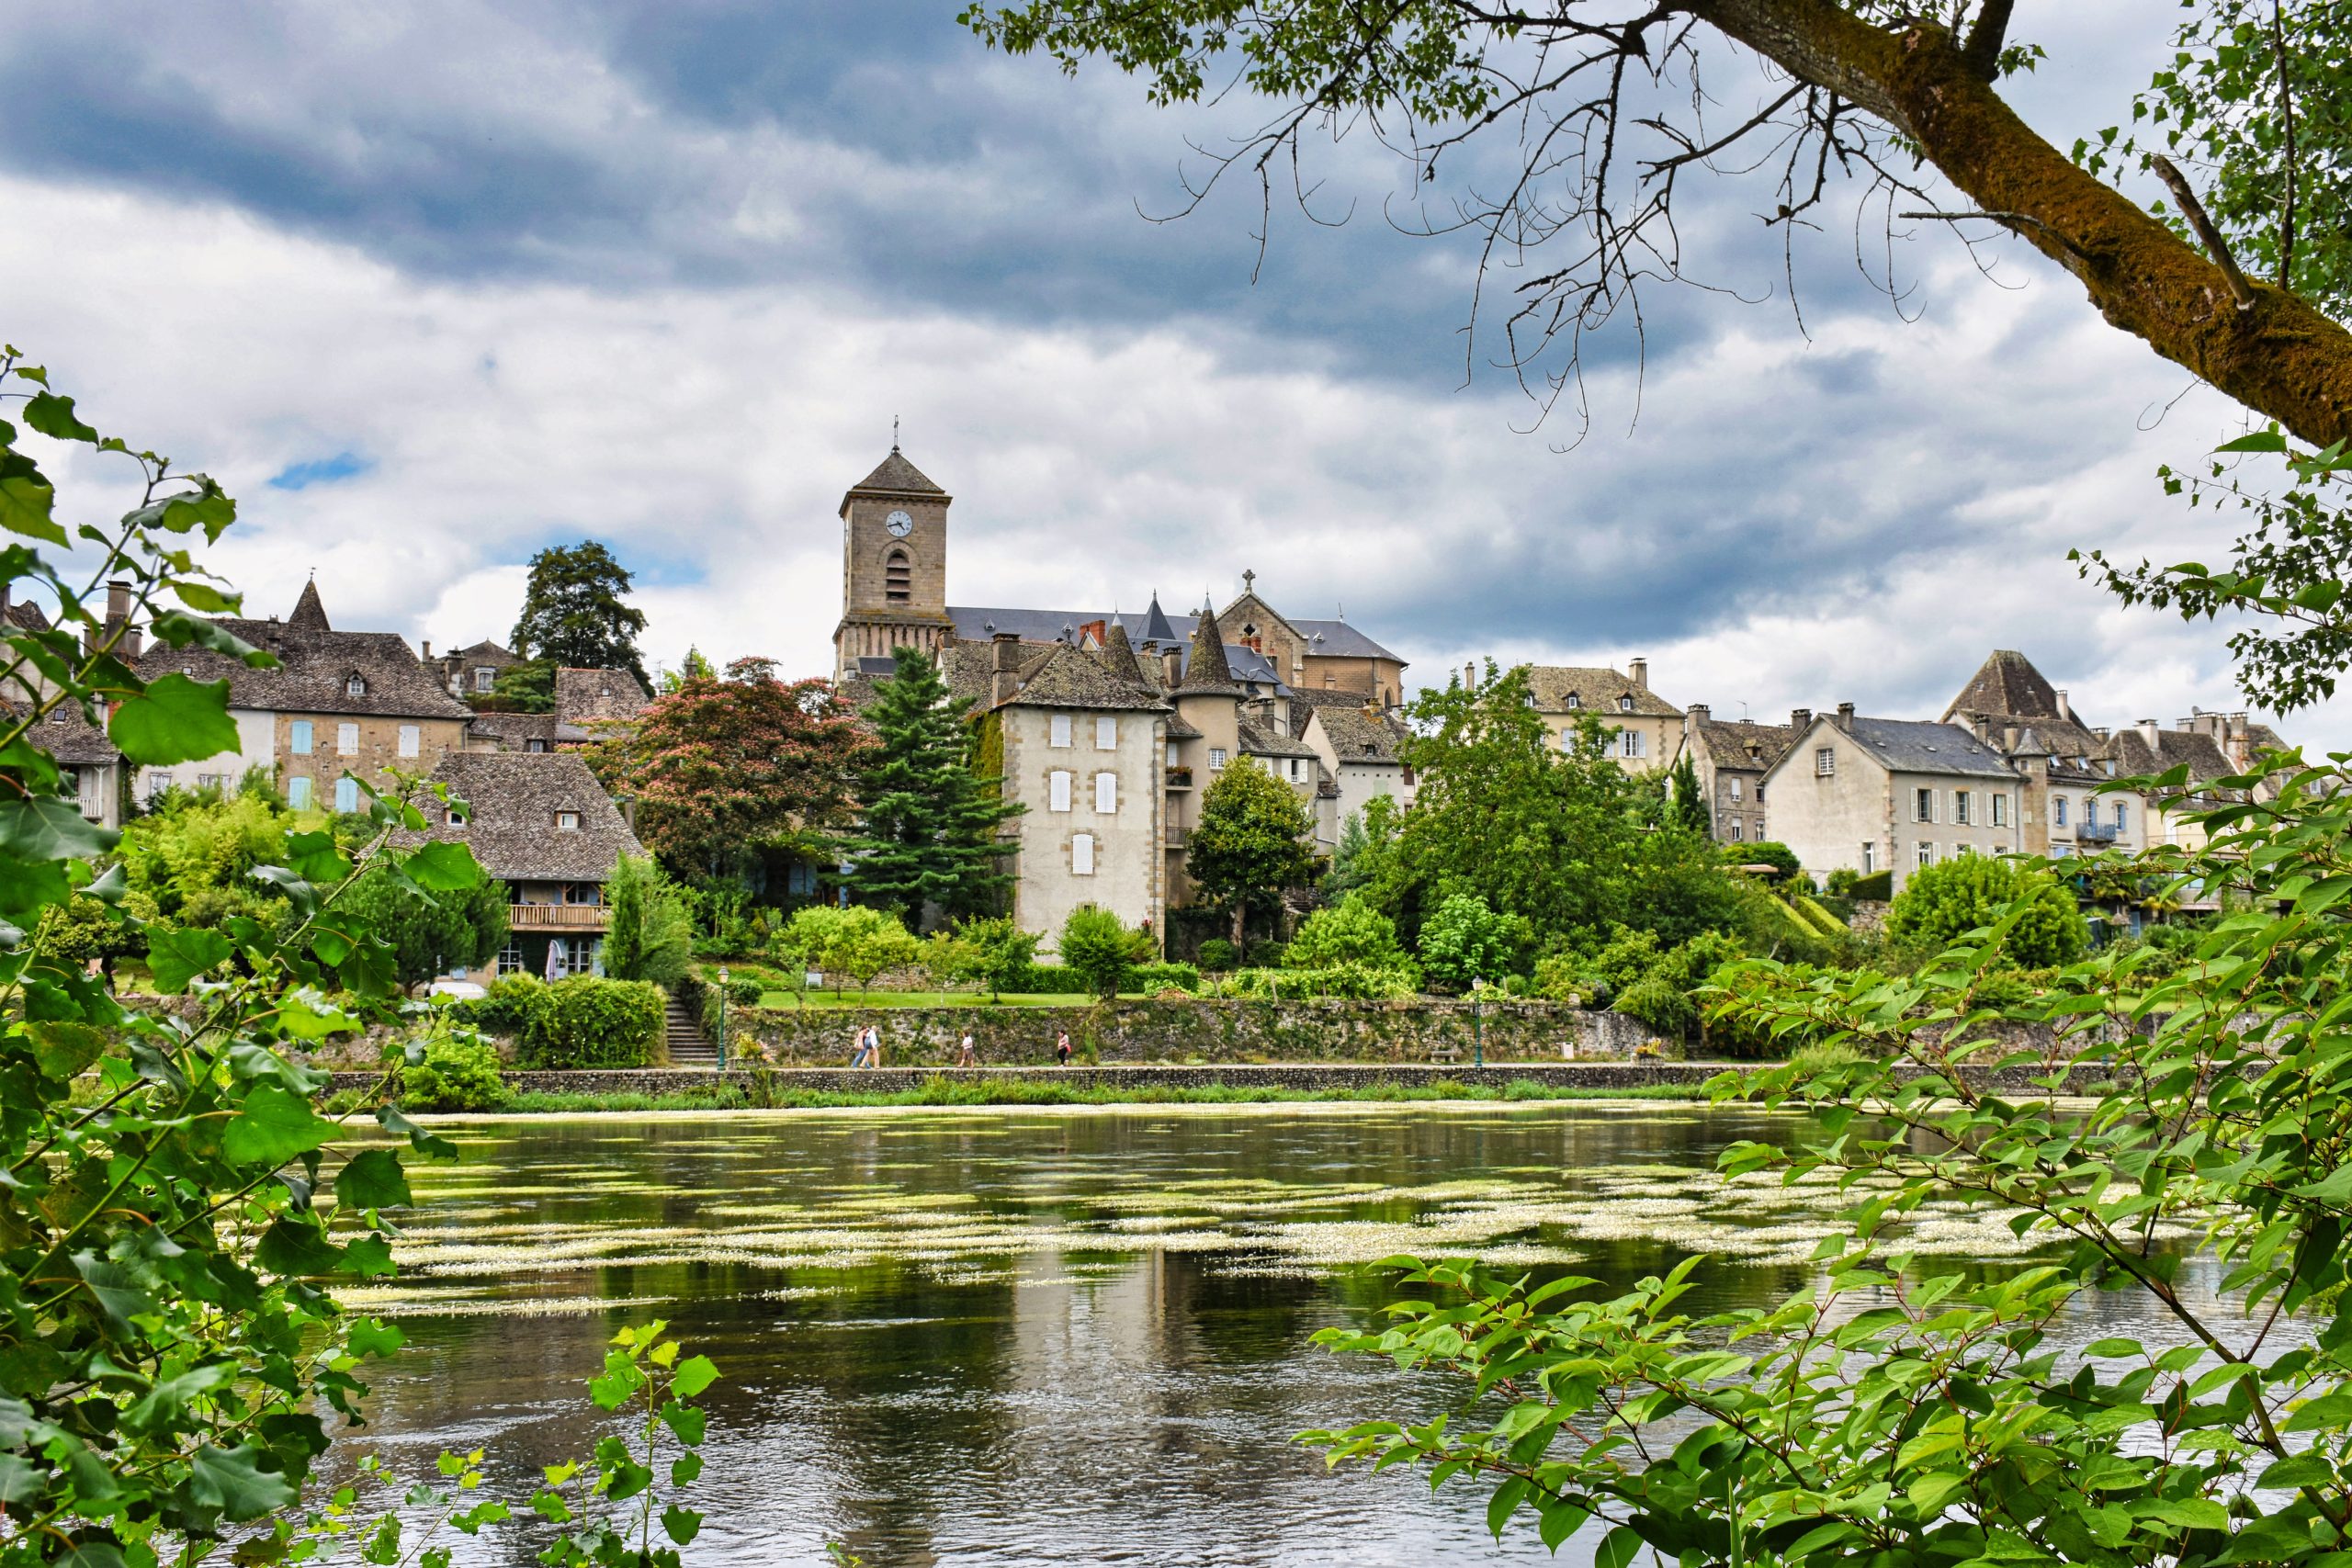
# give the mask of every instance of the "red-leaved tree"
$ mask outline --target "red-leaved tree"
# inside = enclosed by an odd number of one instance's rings
[[[722,678],[695,677],[655,701],[627,724],[613,726],[588,751],[588,761],[615,796],[637,800],[637,835],[676,874],[692,876],[719,875],[743,869],[765,848],[802,844],[813,851],[849,818],[848,778],[865,739],[854,717],[822,679],[779,680],[771,660],[749,657],[729,662]]]

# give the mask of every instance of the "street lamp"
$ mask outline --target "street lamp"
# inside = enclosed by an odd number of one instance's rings
[[[723,964],[717,971],[718,989],[718,1036],[717,1043],[717,1059],[718,1070],[722,1073],[726,1070],[727,1034],[725,1018],[729,972]]]
[[[1482,995],[1486,983],[1482,977],[1474,977],[1473,987],[1474,1024],[1474,1066],[1483,1068]]]

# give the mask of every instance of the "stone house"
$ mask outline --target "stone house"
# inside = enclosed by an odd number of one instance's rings
[[[105,731],[76,706],[68,705],[51,710],[26,738],[50,755],[59,769],[61,791],[74,798],[83,818],[107,828],[119,828],[125,818],[129,790],[126,762]],[[25,719],[58,687],[27,662],[0,691],[0,706],[14,721]],[[111,630],[123,625],[129,615],[130,584],[120,581],[109,583],[106,629],[85,628],[85,646],[95,650]],[[52,628],[47,615],[35,604],[10,602],[5,584],[0,584],[0,613],[10,625],[26,631],[45,632]],[[116,651],[129,662],[135,662],[141,649],[140,633],[135,627],[126,629]]]
[[[247,643],[277,655],[279,668],[258,671],[209,649],[150,647],[136,664],[141,677],[150,681],[176,671],[197,681],[230,681],[230,711],[240,736],[237,748],[203,760],[141,771],[141,792],[150,795],[170,783],[190,790],[209,784],[231,788],[250,769],[272,770],[288,804],[297,809],[358,810],[365,801],[347,772],[381,787],[394,770],[424,774],[462,746],[472,711],[447,692],[398,634],[335,631],[329,623],[314,582],[307,585],[287,620],[223,618],[215,623]]]
[[[1392,712],[1350,694],[1308,692],[1299,694],[1308,716],[1299,730],[1304,741],[1317,753],[1332,791],[1333,847],[1339,828],[1350,816],[1360,816],[1373,798],[1386,795],[1409,807],[1416,791],[1413,772],[1402,760],[1401,747],[1410,731]]]
[[[2053,687],[2020,651],[1996,649],[1945,709],[1944,721],[1962,725],[2009,761],[2025,786],[2020,801],[2021,852],[2056,858],[2118,848],[2133,851],[2144,843],[2144,803],[2137,796],[2101,792],[2113,778],[2130,773],[2117,768],[2109,730],[2087,724],[2076,715],[2065,691]]]
[[[1713,719],[1709,705],[1692,705],[1685,711],[1682,744],[1691,756],[1702,795],[1710,807],[1712,836],[1723,842],[1757,842],[1770,840],[1765,776],[1813,718],[1809,709],[1794,709],[1789,726]]]
[[[476,715],[468,726],[464,746],[467,750],[544,752],[582,747],[599,738],[600,726],[631,719],[652,701],[632,672],[625,670],[565,667],[555,671],[553,710],[546,713],[486,712]]]
[[[428,803],[425,832],[395,836],[403,848],[429,840],[466,843],[487,873],[505,883],[509,897],[509,937],[495,962],[464,976],[483,984],[502,974],[527,973],[548,979],[576,973],[601,973],[601,950],[611,915],[603,891],[622,856],[642,856],[645,851],[585,761],[576,754],[453,751],[443,758],[430,777],[449,786],[453,799],[446,808]]]
[[[1831,715],[1815,716],[1764,775],[1772,835],[1791,849],[1806,873],[1818,880],[1841,868],[1866,874],[1890,869],[1896,890],[1920,866],[1970,853],[1997,854],[2019,852],[2023,836],[2018,814],[2024,784],[2000,753],[1961,725],[1858,716],[1849,703]]]
[[[1256,572],[1243,571],[1244,592],[1217,614],[1220,625],[1230,640],[1264,657],[1277,680],[1297,692],[1337,692],[1368,696],[1385,709],[1401,705],[1406,661],[1341,618],[1327,619],[1286,617],[1255,592]]]
[[[498,675],[505,670],[526,661],[521,656],[493,641],[486,640],[435,657],[429,641],[421,644],[421,660],[452,695],[463,699],[491,694]]]
[[[1586,713],[1598,717],[1610,736],[1610,755],[1629,772],[1642,773],[1672,767],[1679,759],[1684,728],[1684,715],[1649,689],[1647,661],[1636,657],[1623,673],[1608,667],[1530,666],[1530,688],[1534,706],[1559,745],[1566,749]],[[1465,671],[1475,684],[1475,671]]]

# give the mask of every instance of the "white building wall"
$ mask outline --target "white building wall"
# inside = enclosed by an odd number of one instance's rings
[[[185,761],[166,767],[141,767],[134,783],[135,797],[141,802],[168,784],[193,791],[201,778],[226,774],[232,789],[250,767],[271,768],[275,761],[276,711],[231,707],[229,712],[238,732],[238,749],[197,761]],[[331,732],[323,743],[331,750],[333,739]]]
[[[1015,822],[1018,849],[1012,915],[1023,929],[1041,935],[1041,953],[1056,953],[1060,928],[1072,908],[1091,903],[1112,910],[1130,926],[1148,921],[1157,935],[1163,921],[1165,869],[1160,847],[1161,761],[1165,746],[1163,716],[1127,710],[1106,714],[1013,705],[1001,710],[1007,793],[1028,808]],[[1105,773],[1115,779],[1114,810],[1098,810],[1100,780]],[[1053,746],[1051,718],[1058,713],[1070,719],[1069,746]],[[1068,809],[1056,810],[1053,774],[1069,773]],[[1098,748],[1097,719],[1114,720],[1115,744],[1108,750]],[[1091,870],[1080,840],[1091,839]]]
[[[1818,882],[1837,869],[1880,870],[1890,864],[1888,773],[1864,750],[1832,726],[1817,721],[1766,777],[1773,835],[1797,856],[1801,868]],[[1831,773],[1820,774],[1815,754],[1826,748],[1833,754]],[[1864,867],[1863,845],[1872,845],[1870,866]]]

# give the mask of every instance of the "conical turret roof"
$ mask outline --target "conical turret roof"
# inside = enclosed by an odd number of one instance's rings
[[[286,623],[289,628],[322,632],[332,629],[313,579],[307,582]]]
[[[1196,620],[1183,679],[1175,690],[1181,694],[1239,694],[1241,689],[1233,678],[1214,608],[1204,602]]]
[[[1166,616],[1155,592],[1152,595],[1143,628],[1143,640],[1163,649],[1174,645],[1177,639],[1172,626]]]
[[[1114,616],[1109,619],[1100,656],[1110,671],[1119,679],[1142,684],[1146,682],[1128,636],[1122,623]]]

